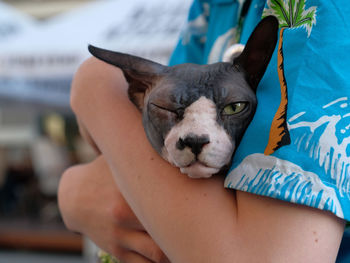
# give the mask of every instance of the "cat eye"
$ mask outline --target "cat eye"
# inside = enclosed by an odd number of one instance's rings
[[[222,112],[223,115],[234,115],[239,113],[243,111],[246,107],[248,103],[244,102],[238,102],[236,103],[232,103],[225,106]]]
[[[177,118],[182,118],[185,110],[184,109],[184,108],[171,109],[154,103],[152,103],[150,104],[161,110],[165,111],[169,113],[175,114]]]

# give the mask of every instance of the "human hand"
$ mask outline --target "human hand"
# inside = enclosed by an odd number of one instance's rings
[[[91,163],[70,168],[63,175],[60,183],[58,196],[61,213],[66,225],[70,230],[79,232],[86,235],[102,249],[116,257],[123,262],[129,263],[138,262],[169,262],[167,258],[145,230],[128,205],[120,193],[116,184],[103,157],[100,157]]]

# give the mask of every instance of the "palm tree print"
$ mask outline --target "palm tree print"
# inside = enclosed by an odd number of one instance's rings
[[[269,140],[264,152],[265,155],[270,155],[282,146],[290,144],[290,137],[287,125],[288,92],[287,88],[287,84],[284,72],[283,38],[284,31],[288,28],[295,28],[304,27],[308,33],[308,37],[310,36],[313,25],[316,24],[316,7],[311,7],[305,10],[305,4],[306,0],[267,0],[267,7],[264,11],[263,16],[273,15],[278,18],[280,25],[278,52],[277,60],[279,83],[280,81],[281,95],[281,99],[279,107],[273,119],[270,131]]]

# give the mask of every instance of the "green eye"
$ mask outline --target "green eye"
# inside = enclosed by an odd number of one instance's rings
[[[243,111],[246,107],[247,103],[243,102],[236,102],[238,103],[234,103],[226,105],[223,110],[223,114],[226,115],[232,115],[237,114]]]

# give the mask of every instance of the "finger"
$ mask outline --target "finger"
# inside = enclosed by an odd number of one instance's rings
[[[142,231],[126,231],[123,233],[119,232],[120,240],[119,238],[120,246],[127,250],[135,252],[141,255],[146,258],[152,262],[161,263],[169,262],[165,255],[159,247],[147,233]]]
[[[119,260],[118,263],[153,263],[153,262],[139,254],[129,251],[125,253],[119,258],[117,259]]]
[[[114,257],[117,261],[119,263],[153,263],[153,262],[141,255],[133,251],[128,250],[123,248],[119,246],[115,246],[111,251],[112,252],[106,252],[108,253]]]

